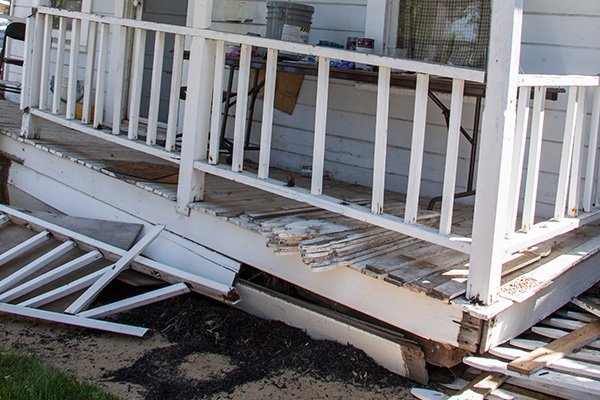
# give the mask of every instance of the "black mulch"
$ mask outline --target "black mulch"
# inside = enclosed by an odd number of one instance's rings
[[[147,327],[166,336],[173,346],[151,351],[137,361],[130,367],[111,372],[107,376],[114,380],[142,385],[147,391],[147,399],[193,399],[216,394],[233,392],[237,386],[275,376],[286,370],[293,370],[299,375],[326,381],[338,381],[364,388],[411,387],[411,382],[378,366],[360,350],[329,341],[315,341],[299,330],[280,323],[265,321],[224,305],[208,300],[196,295],[187,295],[133,311],[116,317],[117,322]],[[229,357],[237,369],[207,381],[191,380],[182,376],[178,371],[178,366],[185,362],[186,357],[196,353],[213,353]]]

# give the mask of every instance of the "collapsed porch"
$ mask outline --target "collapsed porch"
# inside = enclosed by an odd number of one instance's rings
[[[504,267],[500,301],[489,307],[472,306],[464,297],[468,272],[468,257],[456,251],[383,229],[218,177],[207,176],[205,198],[192,204],[189,219],[173,218],[176,201],[176,159],[171,162],[47,122],[42,124],[42,138],[26,139],[19,136],[20,117],[15,105],[1,103],[3,130],[0,140],[5,155],[14,159],[8,182],[12,187],[25,191],[62,211],[82,214],[95,212],[93,208],[108,205],[150,221],[167,222],[169,229],[264,272],[345,307],[405,331],[470,352],[481,350],[510,338],[551,312],[574,294],[585,290],[600,278],[593,265],[584,261],[593,256],[600,248],[597,238],[600,228],[592,224],[515,255]],[[368,206],[368,188],[325,180],[323,185],[349,201]],[[453,229],[470,232],[473,221],[473,207],[462,204],[454,216]],[[405,206],[403,194],[386,192],[390,211],[402,212]],[[419,212],[421,222],[435,224],[439,219],[439,212],[426,210],[424,206]],[[136,164],[159,173],[152,179],[138,168],[126,167]],[[307,179],[295,177],[297,186],[308,185]],[[527,318],[522,318],[522,310],[533,305]],[[274,176],[285,176],[285,171],[275,170]],[[579,275],[577,284],[572,284],[573,274]],[[25,151],[25,159],[18,159],[18,153]],[[52,163],[55,173],[46,167]],[[426,205],[429,199],[422,199],[421,204]],[[141,209],[134,204],[145,204]],[[559,292],[553,297],[547,294]]]

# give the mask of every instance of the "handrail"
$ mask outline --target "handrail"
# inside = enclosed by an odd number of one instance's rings
[[[272,48],[281,51],[295,52],[318,57],[326,57],[382,67],[389,67],[393,69],[404,70],[435,76],[440,76],[474,82],[484,83],[486,78],[485,71],[470,68],[458,67],[405,59],[398,59],[387,56],[360,53],[347,50],[298,43],[294,43],[273,39],[210,30],[176,26],[145,21],[141,21],[62,10],[46,7],[39,7],[38,12],[59,17],[74,18],[101,23],[114,24],[136,29],[143,29],[175,34],[181,34],[201,37],[214,40],[229,41],[256,47]]]
[[[600,76],[586,75],[554,75],[532,74],[522,74],[519,76],[518,85],[521,87],[525,86],[534,87],[566,87],[570,86],[589,87],[600,86]]]

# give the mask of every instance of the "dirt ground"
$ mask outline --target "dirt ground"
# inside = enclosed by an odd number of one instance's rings
[[[5,347],[30,350],[59,368],[76,374],[83,379],[99,386],[123,399],[389,399],[413,398],[408,392],[414,383],[388,372],[375,364],[361,351],[332,342],[314,341],[300,331],[279,323],[265,321],[195,295],[188,295],[124,314],[114,319],[120,322],[153,328],[154,334],[148,338],[139,339],[42,323],[0,315],[0,344]]]

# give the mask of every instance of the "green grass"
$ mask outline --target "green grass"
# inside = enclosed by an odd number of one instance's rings
[[[119,400],[115,397],[107,394],[94,386],[80,382],[76,377],[61,372],[33,355],[24,352],[4,350],[0,347],[0,400],[62,400],[66,399],[105,400]]]

